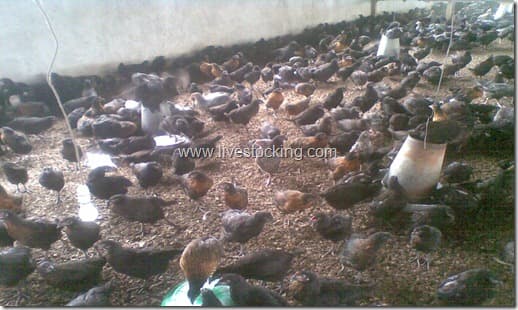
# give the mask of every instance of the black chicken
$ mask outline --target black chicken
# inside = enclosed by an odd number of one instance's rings
[[[288,291],[292,296],[304,306],[317,306],[321,307],[344,306],[349,306],[354,305],[357,300],[369,294],[372,289],[372,285],[355,285],[343,280],[324,278],[319,278],[315,273],[305,270],[299,271],[292,276]]]
[[[429,270],[430,261],[429,254],[434,251],[438,248],[441,242],[442,234],[440,230],[432,226],[425,225],[415,227],[411,233],[410,238],[410,243],[412,247],[416,249],[416,251],[426,253],[425,259],[427,270]],[[416,258],[417,263],[420,268],[420,263],[419,254]]]
[[[127,220],[141,222],[141,233],[144,234],[143,223],[155,223],[163,218],[169,225],[179,228],[179,226],[166,218],[163,207],[171,205],[177,201],[166,201],[158,197],[136,197],[123,194],[118,194],[113,196],[109,199],[108,203],[112,205],[111,210],[116,214],[123,217]]]
[[[0,271],[0,287],[12,287],[17,285],[21,281],[22,281],[35,270],[36,266],[31,255],[31,249],[24,247],[13,247],[0,252]],[[18,305],[19,301],[25,296],[19,289],[17,292],[17,299],[15,304]]]
[[[100,227],[97,223],[93,222],[85,222],[76,217],[67,217],[59,222],[58,227],[62,229],[66,234],[71,244],[82,251],[86,257],[88,257],[87,250],[92,247],[94,243],[100,239]]]
[[[291,265],[292,260],[294,259],[295,255],[300,254],[301,251],[296,251],[292,253],[273,249],[263,249],[241,257],[236,261],[226,266],[220,267],[216,269],[215,274],[233,273],[238,274],[247,279],[255,279],[265,281],[275,282],[282,281]]]
[[[481,306],[483,302],[495,296],[497,285],[502,285],[501,281],[497,279],[495,275],[490,271],[486,269],[471,269],[449,277],[441,283],[437,291],[437,296],[440,301],[449,306]]]
[[[5,125],[13,129],[17,130],[26,134],[38,134],[50,128],[57,119],[55,116],[48,116],[44,117],[17,117]]]
[[[137,163],[133,165],[133,171],[136,176],[141,187],[145,189],[149,187],[157,185],[160,181],[163,175],[162,166],[157,162],[143,162],[141,163]]]
[[[28,180],[28,173],[26,168],[14,163],[5,163],[2,167],[5,175],[6,175],[8,181],[12,184],[16,185],[17,189],[17,191],[21,191],[19,189],[19,184],[23,184],[25,193],[27,190],[25,186],[25,182],[26,184]]]
[[[65,290],[79,291],[87,289],[99,283],[101,279],[101,271],[106,262],[105,258],[99,257],[95,257],[58,264],[47,260],[42,261],[38,264],[37,271],[45,281],[45,282],[54,287]]]
[[[0,130],[0,141],[11,149],[18,154],[27,154],[31,152],[32,146],[29,141],[25,134],[14,130],[8,127],[2,127]]]
[[[131,186],[132,182],[128,179],[122,176],[106,176],[105,173],[114,169],[107,166],[103,166],[93,169],[88,175],[87,182],[86,184],[89,189],[91,194],[97,198],[107,200],[112,196],[118,194],[126,194],[128,190],[127,191],[127,187]]]
[[[285,299],[275,292],[263,287],[250,285],[242,276],[235,274],[224,274],[220,279],[219,284],[227,284],[230,288],[230,295],[236,306],[247,307],[259,307],[263,306],[268,307],[272,307],[289,306]]]
[[[155,275],[161,274],[165,272],[169,265],[169,261],[182,253],[183,249],[176,249],[170,248],[164,249],[146,248],[136,249],[123,247],[117,242],[110,240],[103,240],[98,243],[98,246],[107,250],[106,258],[109,265],[117,272],[133,277],[146,280]],[[147,280],[145,285],[147,286]]]
[[[64,159],[70,162],[77,162],[81,159],[83,155],[83,153],[79,145],[77,146],[77,150],[79,158],[79,160],[78,159],[72,139],[68,138],[62,141],[62,145],[61,154]]]
[[[61,199],[60,198],[60,193],[63,188],[65,184],[64,175],[60,170],[48,167],[45,167],[39,177],[39,182],[42,186],[46,188],[57,192],[57,203],[60,203]]]
[[[9,236],[6,226],[5,226],[3,221],[0,220],[0,247],[5,247],[12,246],[14,243],[14,239]]]
[[[329,205],[337,210],[352,209],[356,203],[360,202],[374,195],[381,187],[381,183],[373,183],[351,182],[353,183],[338,184],[331,187],[324,191],[321,195]]]

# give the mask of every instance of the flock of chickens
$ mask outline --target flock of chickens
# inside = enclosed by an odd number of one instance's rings
[[[276,219],[268,210],[248,212],[248,191],[232,178],[231,182],[215,182],[210,175],[211,161],[208,151],[215,150],[223,136],[216,133],[218,124],[226,123],[250,138],[246,145],[255,151],[299,148],[309,157],[312,149],[335,148],[339,156],[323,160],[335,184],[320,192],[288,189],[272,193],[274,206],[285,215],[327,204],[334,212],[316,212],[310,220],[317,237],[330,241],[328,255],[338,255],[342,268],[352,268],[360,272],[375,266],[378,253],[396,233],[409,233],[409,243],[420,255],[415,260],[429,268],[432,255],[452,226],[475,214],[480,208],[499,203],[499,193],[513,181],[515,162],[502,162],[497,177],[472,181],[472,168],[465,163],[453,162],[442,171],[446,183],[417,204],[409,201],[397,177],[386,178],[387,169],[407,135],[433,143],[449,143],[453,152],[474,148],[485,141],[514,141],[514,107],[471,102],[481,97],[491,101],[514,95],[514,58],[506,55],[493,55],[473,65],[470,50],[478,46],[488,47],[497,40],[514,39],[514,25],[511,19],[495,20],[481,3],[465,4],[457,13],[454,29],[434,11],[414,9],[407,14],[361,17],[356,21],[338,24],[341,32],[332,36],[323,24],[301,36],[300,43],[294,40],[279,48],[274,40],[263,40],[228,57],[212,49],[174,75],[167,73],[165,57],[158,57],[151,63],[120,65],[117,74],[105,77],[64,77],[54,74],[70,124],[81,137],[93,137],[101,150],[132,170],[140,186],[146,193],[158,184],[182,188],[204,220],[210,212],[203,199],[209,191],[219,191],[228,210],[221,215],[222,236],[200,236],[187,244],[160,248],[136,248],[123,246],[120,241],[104,239],[100,225],[74,217],[62,217],[55,223],[49,219],[31,220],[24,214],[23,199],[0,189],[0,286],[20,288],[24,279],[36,270],[49,286],[80,292],[67,306],[102,306],[110,304],[111,280],[101,285],[103,269],[106,263],[116,272],[145,281],[139,292],[150,289],[158,276],[168,271],[171,262],[178,258],[180,268],[189,284],[188,296],[192,303],[200,295],[204,306],[222,306],[221,301],[204,284],[213,278],[229,286],[233,304],[241,306],[289,306],[286,296],[305,306],[353,305],[372,294],[376,283],[356,284],[345,279],[321,277],[309,268],[289,274],[292,262],[304,249],[283,250],[264,248],[247,254],[246,243],[261,234],[264,227]],[[41,85],[32,86],[2,78],[0,86],[5,115],[11,116],[0,130],[1,151],[24,155],[35,152],[27,135],[41,135],[57,121],[55,103]],[[146,235],[144,224],[170,225],[179,234],[187,228],[173,221],[175,200],[166,200],[154,195],[128,195],[128,188],[136,185],[112,167],[98,166],[88,172],[86,184],[93,197],[106,202],[111,213],[128,221],[140,223],[142,236]],[[479,305],[494,296],[500,281],[489,269],[477,268],[454,275],[437,284],[437,299],[446,305]],[[440,100],[421,96],[413,91],[418,83],[438,84],[441,79],[453,79],[457,72],[468,66],[476,78],[483,77],[494,68],[498,68],[495,80],[480,80],[471,88],[450,88],[450,95]],[[61,263],[54,262],[45,254],[34,261],[31,249],[49,250],[65,233],[71,245],[84,253],[85,258]],[[180,142],[170,146],[158,146],[154,138],[142,130],[140,107],[163,114],[157,134],[181,136]],[[46,167],[37,180],[44,188],[57,192],[57,204],[65,184],[64,173],[55,167]],[[266,188],[276,176],[282,179],[281,157],[255,156],[258,170],[267,175]],[[357,203],[368,203],[373,226],[369,233],[353,231],[354,210]],[[28,171],[21,163],[4,162],[2,168],[8,182],[20,187],[28,182]],[[351,81],[364,93],[354,98],[347,97],[345,87],[336,87],[321,101],[311,97],[319,86],[341,84],[335,80]],[[391,38],[399,38],[402,46],[399,58],[376,55],[379,32]],[[64,139],[61,151],[64,160],[80,165],[86,154],[80,147],[76,149],[71,139]],[[454,35],[451,50],[456,51],[445,64],[425,60],[432,50],[446,51],[452,30]],[[259,135],[248,131],[247,125],[262,108],[272,121],[263,121]],[[225,266],[221,264],[227,243],[237,243],[240,247],[237,260]],[[275,123],[294,122],[300,130],[300,137],[287,137]],[[277,290],[250,283],[247,279],[282,283]],[[191,104],[183,105],[169,101],[184,93],[190,93]],[[286,92],[293,92],[304,98],[293,102],[285,100]],[[207,116],[216,129],[207,130]],[[26,296],[18,289],[16,303]],[[382,81],[399,81],[390,88]],[[266,88],[257,87],[261,79]],[[31,194],[24,185],[24,195]]]

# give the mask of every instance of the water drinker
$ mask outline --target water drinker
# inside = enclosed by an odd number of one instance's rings
[[[202,301],[201,294],[197,296],[192,304],[187,294],[189,289],[189,285],[187,281],[184,281],[179,284],[173,289],[166,294],[162,301],[161,306],[173,306],[177,307],[194,306],[202,306]],[[208,280],[203,287],[212,290],[215,295],[219,300],[223,306],[234,306],[233,300],[230,296],[230,290],[228,285],[220,285],[216,286],[220,279],[216,279],[210,282]]]
[[[437,185],[441,172],[447,144],[439,144],[425,143],[408,135],[391,165],[387,177],[397,176],[399,184],[405,189],[408,198],[412,201],[416,201],[427,196]]]
[[[389,57],[391,56],[394,57],[399,58],[400,54],[400,38],[390,39],[385,35],[383,34],[378,47],[377,56],[381,56],[381,55]]]

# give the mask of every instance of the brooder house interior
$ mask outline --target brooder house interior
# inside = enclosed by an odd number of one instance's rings
[[[515,60],[515,9],[513,1],[323,0],[206,0],[98,1],[2,0],[0,8],[0,306],[515,306]]]

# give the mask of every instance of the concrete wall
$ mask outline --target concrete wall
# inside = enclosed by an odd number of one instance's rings
[[[309,26],[324,22],[331,23],[354,19],[360,14],[370,15],[370,0],[364,0],[149,0],[40,0],[50,18],[59,40],[60,48],[53,72],[70,75],[91,74],[114,69],[121,62],[139,62],[159,55],[172,56],[183,54],[210,45],[225,45],[270,38],[279,35],[298,32]],[[36,4],[30,0],[0,0],[0,77],[8,77],[18,81],[33,81],[42,78],[46,72],[54,49],[54,41]],[[411,0],[385,0],[378,3],[378,11],[407,11],[413,8],[426,6],[426,2]]]

